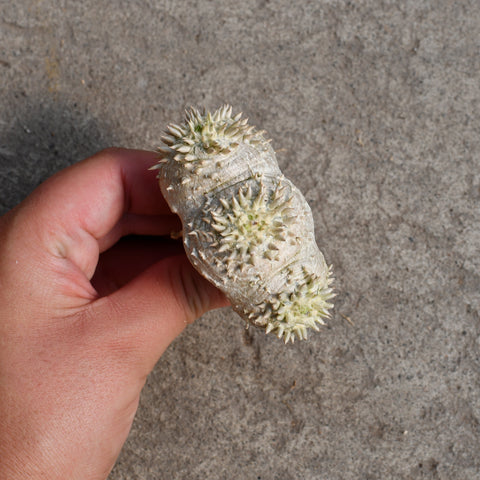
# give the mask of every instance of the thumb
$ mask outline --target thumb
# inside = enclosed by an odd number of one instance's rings
[[[184,254],[177,256],[165,258],[149,268],[126,285],[112,294],[96,301],[92,306],[96,309],[95,315],[107,323],[106,327],[117,336],[115,348],[135,354],[141,358],[137,359],[147,371],[142,373],[148,374],[170,343],[182,332],[185,327],[207,311],[229,305],[225,296],[195,270]],[[113,325],[107,324],[113,321]]]

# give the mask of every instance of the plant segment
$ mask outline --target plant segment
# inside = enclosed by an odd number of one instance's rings
[[[318,330],[332,305],[331,272],[316,244],[310,208],[297,188],[281,175],[273,150],[261,131],[257,131],[238,115],[233,116],[231,107],[225,106],[212,113],[202,113],[195,109],[188,110],[183,124],[169,126],[163,140],[165,145],[160,149],[163,158],[158,163],[160,187],[172,210],[180,215],[183,225],[184,244],[189,259],[200,272],[226,294],[236,311],[248,322],[275,334],[286,342],[306,338],[308,329]]]

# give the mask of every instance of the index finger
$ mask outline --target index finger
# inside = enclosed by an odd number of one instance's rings
[[[99,180],[107,182],[111,179],[117,183],[114,187],[123,187],[123,213],[128,213],[142,215],[163,215],[171,213],[169,208],[159,189],[155,171],[148,170],[160,160],[158,153],[142,150],[137,150],[113,147],[103,150],[89,158],[71,167],[72,172],[67,169],[63,172],[74,174],[76,169],[82,168],[82,175],[86,175],[87,166],[97,171]]]
[[[28,232],[21,237],[30,242],[36,237],[36,245],[46,247],[47,251],[57,257],[68,258],[90,277],[93,273],[99,253],[99,241],[109,234],[125,214],[136,216],[155,216],[172,214],[160,191],[154,172],[148,169],[158,161],[158,154],[146,151],[112,148],[100,152],[89,158],[61,171],[43,183],[21,205],[17,213],[27,221],[21,222]]]
[[[159,189],[154,172],[148,170],[158,159],[158,154],[148,151],[117,148],[109,148],[98,153],[89,158],[59,172],[41,185],[33,194],[38,215],[45,214],[59,223],[70,224],[75,222],[80,224],[97,239],[106,234],[125,213],[140,215],[166,215],[171,213],[169,208]]]

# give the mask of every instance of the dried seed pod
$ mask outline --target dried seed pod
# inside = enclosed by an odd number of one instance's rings
[[[328,301],[332,296],[330,271],[315,241],[313,220],[310,208],[300,191],[282,175],[277,163],[274,151],[262,131],[255,131],[240,114],[233,116],[231,106],[225,106],[212,113],[201,113],[193,108],[186,112],[185,122],[180,125],[170,125],[162,139],[165,145],[159,149],[163,157],[157,166],[160,188],[172,211],[178,214],[182,222],[184,246],[188,257],[197,270],[227,295],[234,310],[250,323],[276,334],[286,342],[306,338],[308,327],[318,330],[332,305]]]

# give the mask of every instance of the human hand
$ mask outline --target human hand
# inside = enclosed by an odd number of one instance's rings
[[[180,250],[162,252],[160,241],[139,246],[137,241],[118,242],[125,234],[164,235],[180,227],[178,219],[171,214],[148,167],[155,163],[155,153],[118,149],[108,149],[59,173],[40,186],[22,203],[0,219],[0,479],[105,479],[113,466],[130,429],[146,377],[169,344],[188,324],[208,310],[227,305],[224,296],[197,273]]]

